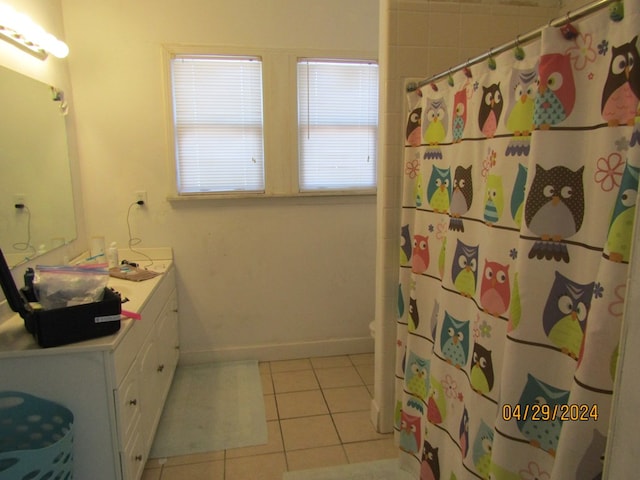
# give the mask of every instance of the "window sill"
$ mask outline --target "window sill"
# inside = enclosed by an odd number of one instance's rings
[[[325,205],[338,204],[366,204],[375,203],[377,194],[375,190],[367,190],[363,191],[338,191],[316,192],[306,192],[287,194],[261,193],[242,193],[238,192],[226,193],[170,195],[166,198],[173,206],[185,206],[189,204],[207,202],[222,204],[260,204],[264,203],[271,204]]]

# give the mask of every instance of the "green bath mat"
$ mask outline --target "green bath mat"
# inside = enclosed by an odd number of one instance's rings
[[[162,458],[263,444],[267,444],[267,430],[261,379],[257,362],[216,363],[199,365],[179,366],[176,370],[173,382],[162,415],[150,454],[150,458]]]

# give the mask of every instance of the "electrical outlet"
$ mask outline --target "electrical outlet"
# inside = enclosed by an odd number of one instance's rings
[[[26,195],[24,194],[14,194],[13,199],[14,203],[14,207],[17,208],[16,205],[20,205],[25,206],[26,204]]]
[[[145,191],[137,191],[136,194],[136,202],[142,202],[145,206],[147,203],[147,192]]]

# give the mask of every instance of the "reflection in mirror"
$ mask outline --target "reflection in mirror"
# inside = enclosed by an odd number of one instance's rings
[[[10,266],[14,266],[26,260],[68,243],[76,238],[76,229],[64,113],[66,106],[62,93],[43,83],[0,66],[0,90],[2,109],[0,124],[0,245]]]

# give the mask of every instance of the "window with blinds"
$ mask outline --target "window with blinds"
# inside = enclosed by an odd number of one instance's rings
[[[171,60],[172,97],[173,103],[177,188],[179,194],[231,192],[265,192],[264,172],[262,66],[261,59],[256,57],[236,57],[205,55],[175,55]]]
[[[378,116],[378,67],[375,63],[363,61],[346,61],[322,59],[300,59],[297,65],[298,113],[299,187],[301,192],[328,190],[373,190],[376,186],[376,171]]]

